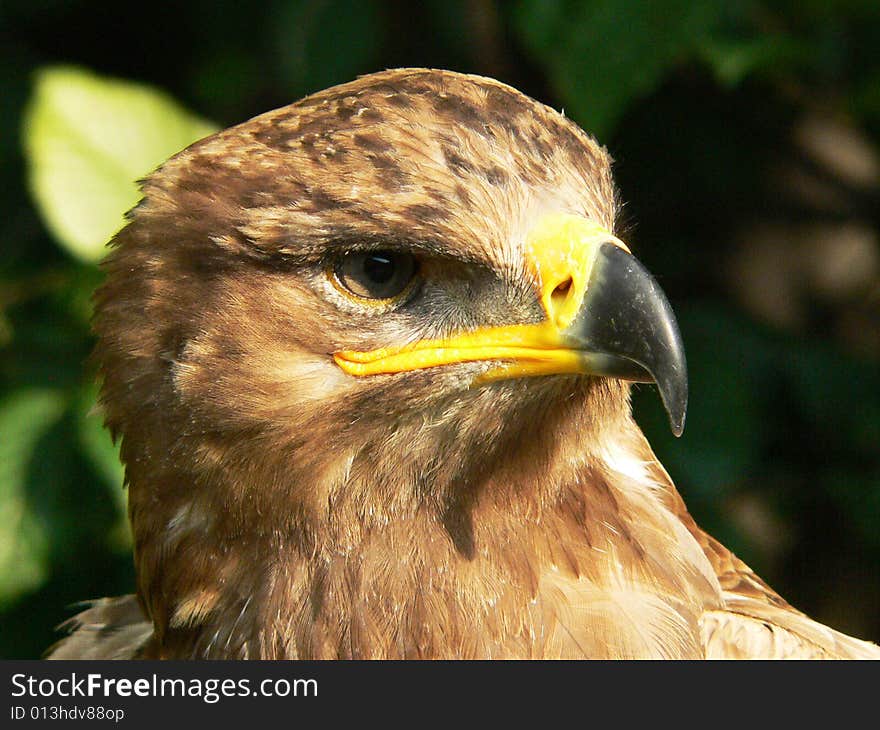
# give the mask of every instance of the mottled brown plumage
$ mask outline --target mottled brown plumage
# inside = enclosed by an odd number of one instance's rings
[[[617,208],[607,152],[563,116],[499,83],[479,77],[419,69],[382,72],[317,94],[209,137],[175,156],[143,183],[144,198],[113,242],[95,318],[107,424],[122,441],[137,569],[137,597],[101,601],[78,618],[79,628],[54,650],[53,657],[238,658],[545,658],[878,656],[877,648],[819,625],[791,608],[727,550],[697,527],[630,415],[628,384],[615,378],[569,375],[501,379],[473,388],[473,379],[498,365],[483,360],[358,378],[344,372],[332,357],[340,351],[371,351],[484,327],[539,322],[544,316],[523,252],[525,233],[547,211],[571,214],[613,230]],[[341,251],[414,250],[419,263],[419,292],[406,304],[367,305],[332,286],[327,271]]]

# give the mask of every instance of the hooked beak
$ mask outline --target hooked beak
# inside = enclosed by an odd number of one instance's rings
[[[688,393],[687,374],[682,340],[670,304],[654,278],[619,239],[587,219],[569,214],[555,214],[543,218],[529,235],[526,244],[526,264],[535,277],[546,318],[543,322],[478,329],[438,340],[430,340],[365,352],[343,351],[335,353],[334,359],[345,372],[357,376],[401,372],[462,362],[501,361],[499,366],[478,377],[477,384],[505,378],[558,374],[588,374],[656,384],[676,437],[683,432]]]

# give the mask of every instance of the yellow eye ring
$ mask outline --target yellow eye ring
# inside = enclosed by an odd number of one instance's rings
[[[335,288],[348,299],[361,305],[375,307],[386,307],[407,298],[412,292],[417,283],[417,262],[414,256],[407,252],[383,250],[349,251],[328,265],[326,275]]]

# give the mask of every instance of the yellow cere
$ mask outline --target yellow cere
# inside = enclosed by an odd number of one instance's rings
[[[570,325],[576,316],[584,297],[598,248],[602,243],[611,242],[629,252],[626,246],[603,227],[585,218],[569,214],[546,215],[530,232],[526,241],[526,261],[539,283],[541,302],[548,319],[561,330]]]
[[[480,378],[480,382],[506,377],[567,373],[590,372],[591,360],[590,354],[569,348],[563,332],[575,318],[582,304],[595,258],[602,243],[611,242],[627,250],[625,245],[602,227],[584,218],[568,214],[554,214],[541,219],[528,235],[525,248],[526,263],[539,285],[538,295],[548,319],[538,324],[522,324],[478,329],[442,339],[420,341],[400,347],[388,347],[370,351],[341,351],[334,354],[334,360],[344,372],[356,376],[396,373],[456,363],[480,361],[509,361],[504,365],[494,369]]]

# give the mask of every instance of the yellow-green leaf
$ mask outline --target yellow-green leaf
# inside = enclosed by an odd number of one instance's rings
[[[40,438],[60,417],[65,407],[65,397],[57,391],[45,389],[33,389],[15,393],[0,402],[0,606],[7,604],[23,593],[38,587],[45,579],[48,544],[47,529],[29,508],[27,490],[28,468],[35,456],[35,449]]]
[[[86,70],[69,67],[50,67],[38,72],[33,94],[24,117],[23,140],[29,171],[30,190],[48,227],[61,244],[76,257],[93,263],[102,257],[105,244],[124,223],[124,213],[135,205],[141,197],[136,182],[182,148],[214,131],[214,126],[186,111],[164,93],[143,85],[100,77]]]
[[[125,500],[123,488],[124,480],[124,472],[119,453],[119,445],[113,443],[110,433],[104,426],[100,407],[97,403],[98,388],[96,383],[91,383],[77,398],[74,404],[79,440],[82,450],[104,482],[119,507],[121,517],[125,515]]]

